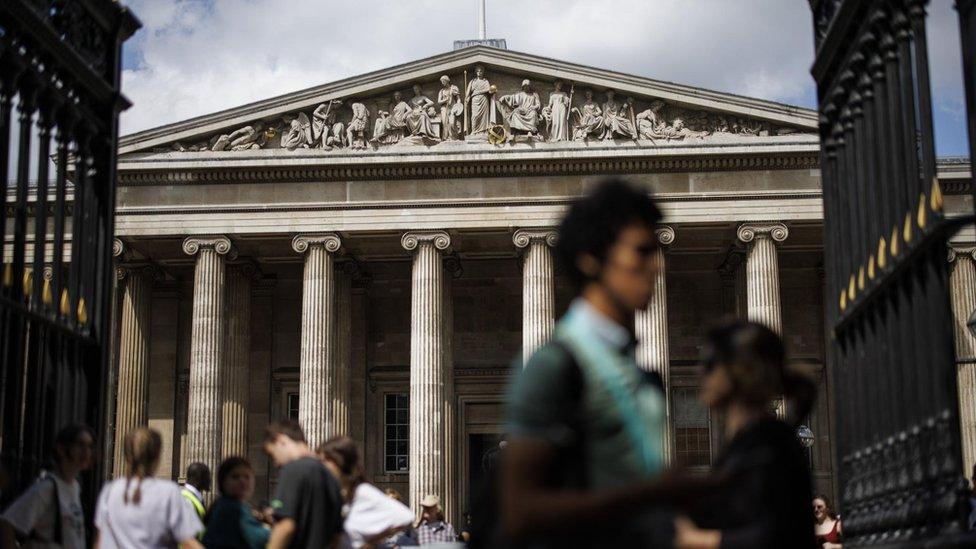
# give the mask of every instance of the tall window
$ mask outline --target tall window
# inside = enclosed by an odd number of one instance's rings
[[[298,421],[299,417],[299,393],[287,393],[287,417],[292,420]]]
[[[691,466],[708,466],[711,460],[710,447],[709,413],[707,409],[697,401],[697,387],[675,387],[672,391],[672,409],[674,440],[674,451],[677,461]]]
[[[409,463],[409,396],[405,393],[390,393],[385,395],[385,469],[387,473],[400,472],[407,472]]]

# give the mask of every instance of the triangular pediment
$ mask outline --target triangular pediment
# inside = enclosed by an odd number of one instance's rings
[[[609,71],[507,50],[475,46],[125,136],[120,141],[119,152],[123,160],[150,155],[184,158],[202,155],[214,160],[266,155],[315,155],[347,152],[447,150],[471,146],[489,147],[529,142],[535,150],[581,148],[596,142],[607,146],[654,147],[693,143],[701,146],[791,141],[816,142],[816,112],[808,109]],[[477,66],[484,68],[484,80],[475,82]],[[474,97],[489,87],[478,99],[465,100],[469,90]],[[439,79],[446,74],[452,83],[445,87]],[[452,97],[450,86],[457,86],[457,96]],[[561,92],[554,89],[556,81],[562,82]]]

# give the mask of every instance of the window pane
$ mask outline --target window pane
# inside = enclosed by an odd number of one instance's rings
[[[391,393],[384,396],[385,412],[385,442],[384,447],[385,451],[384,464],[388,472],[402,472],[407,470],[409,451],[409,398],[407,393]]]
[[[678,462],[692,466],[708,466],[711,461],[710,438],[710,426],[708,410],[697,401],[698,388],[690,387],[677,387],[672,390],[672,410],[674,445],[675,456]]]

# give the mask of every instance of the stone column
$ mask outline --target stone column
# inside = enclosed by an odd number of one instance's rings
[[[224,236],[190,237],[183,242],[183,252],[196,257],[194,279],[190,354],[189,395],[187,418],[187,447],[186,458],[188,463],[204,462],[215,476],[220,460],[222,422],[221,389],[225,358],[224,339],[227,318],[225,307],[225,262],[227,258],[234,258],[236,253],[230,240]],[[207,494],[208,501],[214,500],[213,491]]]
[[[463,271],[457,253],[444,257],[445,274],[442,297],[444,366],[444,467],[443,471],[444,481],[444,512],[452,524],[458,524],[461,519],[457,503],[459,474],[457,468],[458,460],[457,431],[455,401],[453,340],[453,316],[452,280],[460,277]]]
[[[293,240],[292,246],[296,252],[306,254],[303,280],[301,350],[299,382],[299,421],[303,428],[310,447],[314,448],[335,434],[332,418],[332,403],[338,399],[338,379],[336,333],[336,275],[333,255],[340,250],[341,240],[337,234],[298,235]]]
[[[334,434],[351,436],[350,427],[350,409],[352,354],[352,279],[359,270],[358,265],[353,261],[347,261],[343,263],[337,278],[336,323],[336,337],[337,355],[336,368],[337,398],[332,401],[331,417]]]
[[[555,243],[557,232],[546,229],[520,229],[515,232],[513,239],[515,246],[524,250],[523,258],[523,312],[522,316],[523,330],[523,365],[527,363],[534,351],[550,339],[554,324],[554,270],[551,248]]]
[[[976,305],[976,248],[970,247],[949,249],[951,302],[955,331],[954,337],[958,372],[958,395],[960,406],[959,412],[961,435],[963,450],[963,471],[970,472],[976,459],[976,339],[968,330],[967,322]]]
[[[401,239],[402,248],[414,252],[412,271],[410,371],[410,432],[409,503],[413,509],[419,509],[419,502],[427,493],[445,497],[445,415],[444,410],[446,383],[443,318],[444,272],[441,252],[450,246],[450,236],[444,231],[407,232]]]
[[[666,418],[663,449],[666,463],[670,463],[673,456],[671,415],[670,410],[670,396],[668,331],[666,273],[666,264],[664,248],[674,242],[675,233],[672,227],[665,226],[658,228],[655,232],[662,247],[655,252],[655,261],[660,265],[655,281],[654,294],[645,310],[637,312],[635,316],[635,332],[638,342],[636,353],[638,365],[644,370],[657,372],[662,378],[664,382],[666,402]]]
[[[152,287],[156,276],[156,269],[150,265],[123,265],[116,269],[117,278],[122,287],[118,339],[118,362],[116,386],[114,392],[116,403],[113,460],[113,470],[116,477],[123,474],[125,465],[123,452],[125,436],[130,430],[148,425],[147,407],[148,403],[148,382],[150,350],[150,320]]]
[[[745,223],[738,228],[737,235],[740,241],[747,244],[748,248],[745,268],[746,272],[747,314],[749,320],[764,324],[777,333],[782,333],[782,320],[777,252],[776,244],[785,241],[788,236],[788,229],[783,223]]]
[[[248,414],[250,355],[250,332],[251,298],[252,282],[261,276],[256,266],[252,261],[229,266],[228,271],[226,297],[227,301],[226,352],[222,391],[222,457],[238,456],[247,457],[248,449]]]

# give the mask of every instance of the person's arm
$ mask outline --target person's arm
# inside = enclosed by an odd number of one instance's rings
[[[238,509],[238,524],[243,538],[248,547],[265,547],[270,537],[270,530],[255,518],[252,515],[247,505],[240,502]]]
[[[205,549],[203,545],[199,541],[194,538],[190,538],[179,542],[180,549]]]
[[[276,522],[271,531],[267,546],[268,549],[283,549],[287,548],[296,530],[296,524],[294,520],[290,518],[285,518]]]

